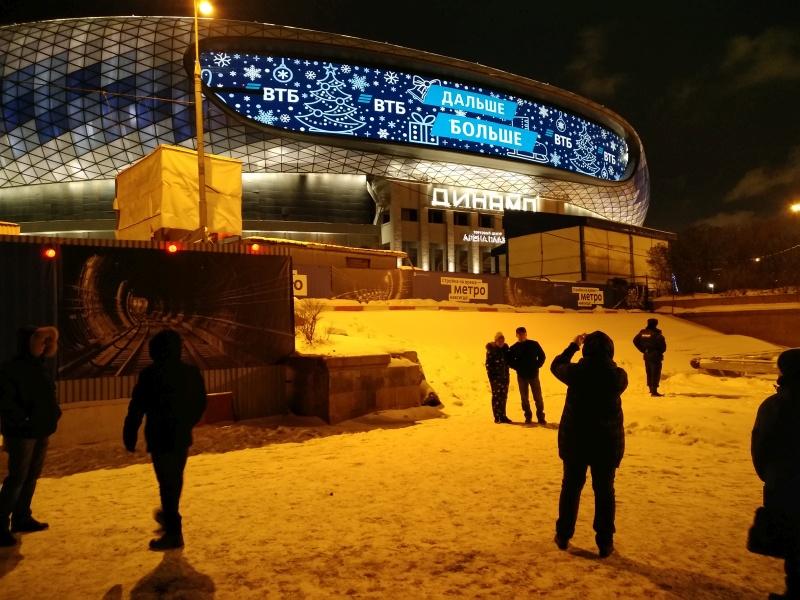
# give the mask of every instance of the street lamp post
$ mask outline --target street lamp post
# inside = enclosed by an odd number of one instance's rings
[[[201,70],[199,58],[199,38],[198,11],[207,16],[214,10],[208,1],[193,0],[194,14],[194,40],[195,50],[194,73],[194,92],[196,135],[196,143],[198,162],[199,222],[199,232],[204,243],[208,242],[207,202],[206,196],[204,150],[203,113],[201,87]]]

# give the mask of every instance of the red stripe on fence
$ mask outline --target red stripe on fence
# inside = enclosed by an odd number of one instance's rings
[[[417,308],[414,306],[389,306],[388,309],[391,310],[414,310]]]
[[[333,309],[335,311],[363,311],[365,307],[361,306],[334,306]]]
[[[498,308],[488,307],[478,307],[478,312],[498,312]]]

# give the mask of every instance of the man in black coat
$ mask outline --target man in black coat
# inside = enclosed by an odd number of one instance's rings
[[[536,408],[537,422],[542,425],[546,424],[543,399],[539,377],[539,369],[545,364],[546,356],[541,346],[537,341],[528,339],[525,326],[516,328],[517,342],[510,347],[511,367],[517,371],[517,378],[521,399],[521,404],[525,419],[525,423],[530,424],[532,420],[532,414],[529,399],[529,388],[533,395]]]
[[[126,449],[132,453],[135,449],[139,430],[143,417],[147,418],[144,431],[148,451],[151,455],[160,492],[162,508],[156,515],[156,519],[163,527],[162,538],[151,540],[149,548],[155,551],[183,547],[182,526],[179,504],[183,483],[183,474],[192,440],[192,429],[201,419],[206,407],[206,392],[202,376],[197,367],[181,362],[181,339],[177,331],[165,330],[155,335],[149,343],[149,350],[153,363],[142,371],[134,388],[123,430],[123,438]]]
[[[38,521],[32,517],[31,504],[37,482],[44,464],[49,438],[56,430],[61,411],[57,402],[54,383],[45,364],[45,359],[53,357],[57,350],[58,331],[52,327],[25,327],[18,330],[16,355],[0,367],[0,421],[5,449],[8,454],[8,474],[0,490],[0,546],[13,546],[18,542],[11,532],[37,532],[48,528],[48,524]]]
[[[627,374],[613,362],[614,348],[612,340],[602,331],[579,335],[551,364],[551,372],[569,387],[558,433],[559,455],[563,462],[564,472],[561,491],[555,541],[560,549],[566,549],[574,532],[582,489],[585,483],[587,467],[591,469],[592,481],[595,498],[594,528],[600,556],[604,558],[613,553],[613,538],[615,531],[615,498],[614,485],[615,473],[624,455],[624,435],[621,396],[627,386]],[[577,363],[571,363],[572,357],[580,348],[583,343],[583,358]]]
[[[647,383],[651,396],[658,397],[664,395],[658,392],[664,354],[666,351],[666,341],[660,329],[657,328],[658,320],[654,318],[650,318],[647,322],[647,327],[639,332],[635,337],[633,343],[638,350],[643,354],[647,379]]]
[[[490,384],[492,395],[492,409],[495,423],[509,423],[513,422],[506,416],[506,407],[509,382],[509,348],[502,333],[497,331],[493,341],[486,344],[485,366]]]
[[[800,347],[784,351],[777,360],[780,373],[777,392],[763,402],[759,409],[752,433],[751,450],[754,467],[760,479],[764,482],[763,499],[765,509],[774,514],[777,520],[785,525],[791,548],[785,557],[786,595],[771,595],[772,598],[800,599]]]

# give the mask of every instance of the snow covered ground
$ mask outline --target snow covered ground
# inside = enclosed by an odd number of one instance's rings
[[[442,411],[426,408],[375,415],[330,428],[297,418],[198,431],[198,444],[205,453],[190,457],[183,503],[186,550],[161,556],[145,549],[153,527],[151,511],[158,501],[151,466],[131,463],[117,448],[91,447],[72,454],[54,453],[34,502],[35,515],[52,523],[50,531],[24,536],[20,549],[0,553],[0,598],[373,598],[760,598],[783,587],[780,562],[748,554],[744,546],[748,526],[760,499],[760,486],[749,460],[749,435],[758,403],[772,391],[772,381],[753,379],[719,379],[691,370],[691,356],[767,350],[775,347],[749,338],[722,335],[666,315],[659,317],[669,344],[661,399],[646,394],[643,366],[631,340],[648,315],[621,313],[495,313],[431,311],[324,312],[321,328],[339,330],[311,351],[342,353],[401,348],[417,350],[428,378],[446,405]],[[552,359],[578,333],[602,328],[616,341],[618,363],[628,371],[631,385],[623,397],[628,449],[617,478],[617,555],[598,561],[591,528],[592,494],[587,485],[576,535],[569,553],[558,551],[552,541],[560,481],[555,428],[493,424],[483,363],[484,345],[500,329],[512,340],[515,326],[524,324]],[[548,420],[558,422],[565,388],[545,370],[542,377]],[[509,416],[521,420],[516,384],[511,384]]]

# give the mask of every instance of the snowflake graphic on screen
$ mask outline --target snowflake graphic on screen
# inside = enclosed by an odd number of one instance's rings
[[[455,109],[455,114],[462,117],[467,115],[467,113],[465,110],[457,109],[456,111]]]
[[[612,151],[615,151],[617,147],[616,143],[612,140],[610,143],[610,148],[611,146]]]
[[[550,156],[550,163],[557,167],[561,164],[561,157],[555,152],[553,152]]]
[[[243,76],[253,81],[261,77],[262,69],[256,67],[252,65],[248,65],[243,72]]]
[[[277,118],[272,110],[265,111],[260,109],[257,116],[256,115],[255,120],[267,125],[272,125],[276,122]]]
[[[389,134],[389,132],[385,129],[382,128],[378,130],[377,134],[379,138],[384,139],[388,138]]]
[[[352,89],[357,90],[362,92],[365,91],[368,86],[368,83],[365,76],[358,75],[354,75],[349,81],[352,87]]]
[[[351,68],[349,65],[342,65],[340,68],[341,72],[344,73],[350,73],[352,69]]]
[[[230,65],[232,59],[227,53],[221,52],[215,54],[213,60],[217,67],[226,67]]]
[[[280,121],[283,123],[289,123],[291,119],[290,115],[286,114],[282,114],[280,117]]]
[[[549,111],[546,107],[542,106],[541,106],[538,111],[540,116],[543,118],[545,118],[549,116]]]
[[[388,72],[384,74],[384,79],[388,84],[393,85],[398,83],[399,79],[398,75],[396,73],[392,72]]]
[[[353,97],[344,90],[345,83],[336,78],[337,68],[328,62],[325,66],[325,77],[316,80],[317,88],[308,92],[313,101],[304,102],[303,105],[306,112],[295,117],[300,122],[307,126],[310,131],[341,134],[350,134],[367,124],[353,117],[358,112],[358,108],[353,105]],[[365,120],[363,114],[360,119]]]
[[[316,74],[314,71],[310,70],[309,70],[305,72],[305,77],[310,80],[312,80],[316,79]]]

